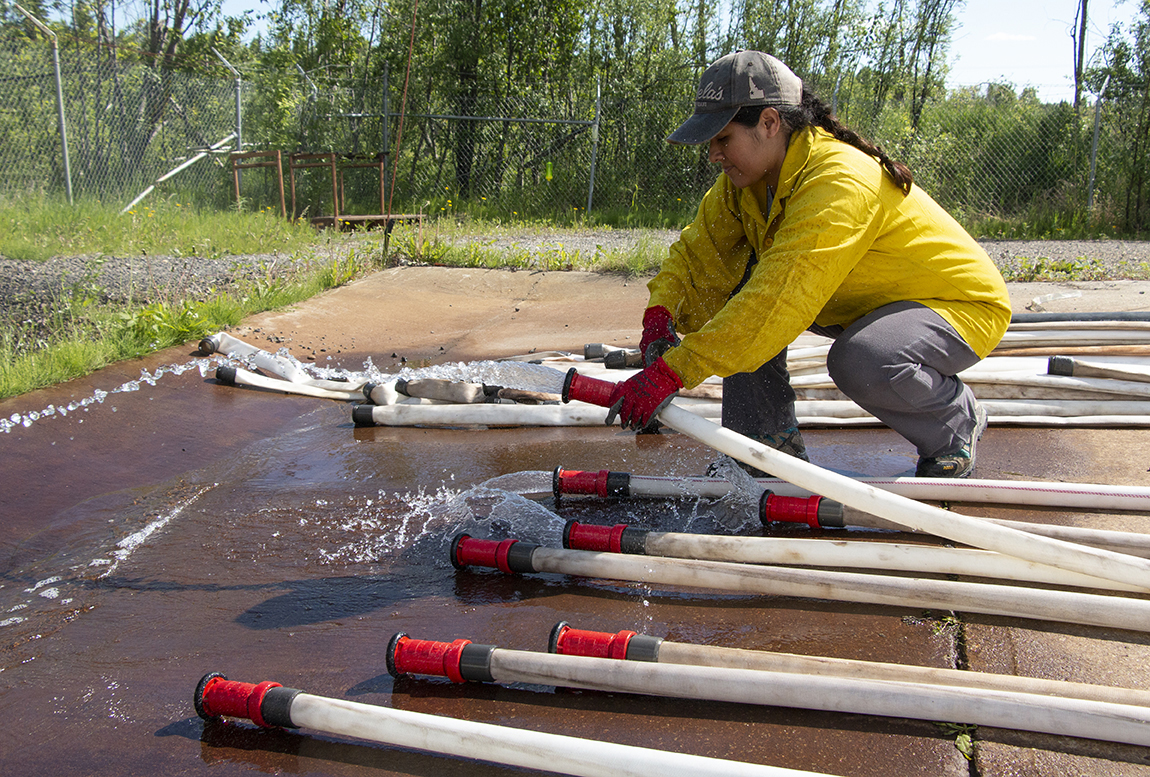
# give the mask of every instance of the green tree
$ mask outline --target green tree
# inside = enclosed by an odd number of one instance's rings
[[[1097,91],[1108,77],[1105,99],[1111,104],[1109,111],[1115,118],[1112,124],[1116,129],[1113,145],[1118,159],[1113,165],[1118,178],[1110,187],[1115,192],[1125,192],[1120,206],[1124,229],[1129,232],[1144,232],[1150,227],[1150,192],[1147,185],[1150,178],[1150,0],[1142,0],[1138,15],[1129,31],[1116,27],[1109,36],[1104,57],[1108,64],[1089,71],[1086,79]]]

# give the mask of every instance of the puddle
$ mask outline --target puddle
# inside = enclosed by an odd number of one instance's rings
[[[716,454],[682,435],[634,436],[613,428],[493,429],[481,433],[446,429],[354,427],[347,405],[216,386],[210,379],[215,360],[192,360],[178,376],[168,365],[133,380],[52,415],[21,413],[4,441],[19,510],[4,524],[6,557],[0,581],[0,694],[8,707],[21,710],[22,732],[0,755],[22,773],[63,773],[80,761],[94,772],[122,774],[205,773],[226,763],[231,771],[361,774],[519,774],[523,773],[407,752],[396,767],[391,750],[304,733],[264,732],[242,723],[206,727],[191,711],[191,693],[202,674],[218,670],[246,683],[270,680],[320,695],[424,712],[599,738],[608,729],[635,743],[674,750],[687,722],[719,753],[734,745],[745,759],[771,763],[782,744],[819,749],[827,728],[816,715],[702,705],[688,722],[680,702],[541,687],[455,686],[445,680],[392,679],[386,672],[385,647],[396,631],[421,639],[467,639],[514,649],[543,650],[555,622],[604,631],[633,630],[659,636],[753,648],[774,645],[849,657],[876,643],[893,646],[888,659],[944,664],[951,656],[930,630],[868,608],[845,605],[806,606],[789,600],[555,575],[509,575],[486,569],[456,571],[447,555],[457,533],[558,547],[566,520],[629,524],[658,531],[755,533],[758,486],[739,489],[725,502],[565,499],[557,507],[550,495],[554,467],[656,474],[701,474]],[[522,362],[488,362],[404,370],[398,375],[505,384],[554,394],[563,372]],[[908,746],[880,723],[864,721],[849,733],[882,762]],[[910,738],[936,766],[930,728]],[[350,376],[314,369],[320,379]]]

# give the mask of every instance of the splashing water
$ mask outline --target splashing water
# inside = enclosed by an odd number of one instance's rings
[[[404,508],[398,516],[389,507],[390,500],[381,491],[382,505],[371,501],[352,512],[333,515],[325,528],[330,532],[325,539],[334,542],[335,547],[316,550],[322,562],[329,564],[350,564],[369,563],[398,558],[420,564],[447,565],[450,543],[460,532],[484,539],[515,539],[532,543],[558,545],[561,541],[565,520],[541,505],[495,484],[508,486],[507,476],[502,476],[462,491],[442,486],[432,494],[423,490],[395,495]],[[528,475],[533,482],[550,475],[544,472],[515,474]]]
[[[747,473],[736,460],[724,454],[712,464],[709,471],[717,477],[727,479],[731,484],[731,490],[715,503],[713,514],[716,521],[726,529],[732,531],[739,531],[745,528],[759,526],[758,514],[760,501],[766,489]]]
[[[469,363],[452,363],[413,370],[404,369],[397,377],[410,380],[414,378],[440,379],[489,385],[554,394],[561,393],[565,376],[564,372],[544,365],[524,362],[512,362],[481,361]]]
[[[146,543],[149,537],[175,519],[189,506],[214,486],[206,486],[197,490],[196,492],[150,522],[146,526],[117,542],[116,547],[111,553],[112,558],[100,558],[92,560],[89,564],[90,567],[108,567],[98,577],[105,578],[112,574],[121,563],[129,558],[133,552]]]
[[[49,405],[41,411],[32,411],[26,414],[14,413],[9,418],[0,418],[0,432],[9,433],[16,427],[29,428],[38,420],[57,417],[65,418],[70,414],[80,410],[87,412],[92,405],[104,403],[110,395],[139,391],[141,382],[153,387],[164,375],[180,375],[192,369],[198,369],[201,377],[206,376],[214,363],[212,359],[198,358],[182,364],[175,364],[159,367],[153,374],[144,369],[137,380],[128,381],[108,392],[97,388],[90,396],[80,400],[75,400],[64,406]]]
[[[484,384],[552,394],[561,394],[565,372],[538,363],[483,361],[468,363],[459,362],[420,368],[405,368],[395,374],[381,373],[368,358],[362,372],[352,372],[344,369],[320,368],[298,362],[284,347],[274,357],[306,373],[321,379],[338,379],[361,383],[371,382],[380,383],[401,379],[411,380],[425,378]],[[159,367],[154,372],[142,371],[140,378],[126,382],[110,391],[97,389],[89,397],[71,402],[66,406],[48,405],[44,410],[13,414],[7,418],[0,418],[0,432],[7,433],[18,427],[27,428],[45,418],[64,417],[78,410],[87,412],[93,404],[103,404],[110,395],[139,391],[142,383],[154,387],[164,375],[180,375],[191,369],[198,369],[201,377],[206,377],[213,368],[222,364],[228,364],[250,370],[257,370],[256,355],[239,357],[215,355],[209,358],[199,358],[183,363]]]

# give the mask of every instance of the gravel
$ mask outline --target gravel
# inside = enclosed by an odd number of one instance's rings
[[[45,262],[15,261],[0,257],[0,329],[17,333],[17,347],[43,340],[62,317],[59,312],[95,303],[146,303],[187,299],[205,299],[217,292],[234,287],[244,281],[281,276],[317,260],[330,261],[330,257],[321,257],[311,253],[301,258],[270,254],[223,258],[155,256],[127,257],[110,256],[54,258]]]
[[[75,299],[108,302],[147,302],[180,298],[203,298],[241,282],[293,270],[296,260],[283,256],[261,255],[211,259],[163,256],[124,257],[112,256],[55,258],[46,262],[21,262],[0,258],[0,321],[42,335],[54,318],[53,312],[64,301]],[[982,241],[982,245],[1009,278],[1020,278],[1044,268],[1049,272],[1071,269],[1078,280],[1144,279],[1150,276],[1150,242],[1114,240],[1070,241]],[[512,233],[471,241],[488,248],[514,248],[539,253],[560,249],[592,258],[597,252],[625,251],[645,241],[648,245],[669,246],[678,236],[677,230],[624,230],[604,229]],[[318,258],[312,254],[302,261],[313,262]]]

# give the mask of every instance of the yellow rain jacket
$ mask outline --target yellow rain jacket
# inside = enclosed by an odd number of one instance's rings
[[[724,173],[703,199],[695,221],[683,231],[657,276],[649,282],[650,304],[668,308],[683,341],[663,356],[689,389],[714,374],[722,377],[758,369],[812,324],[846,326],[878,308],[903,299],[920,302],[945,318],[981,358],[994,349],[1009,325],[1011,310],[1005,281],[987,254],[953,218],[916,185],[905,196],[875,158],[811,126],[792,134],[781,171],[778,195],[771,202],[765,181],[739,190]],[[746,285],[733,297],[729,296],[743,275],[752,252],[759,258]]]

